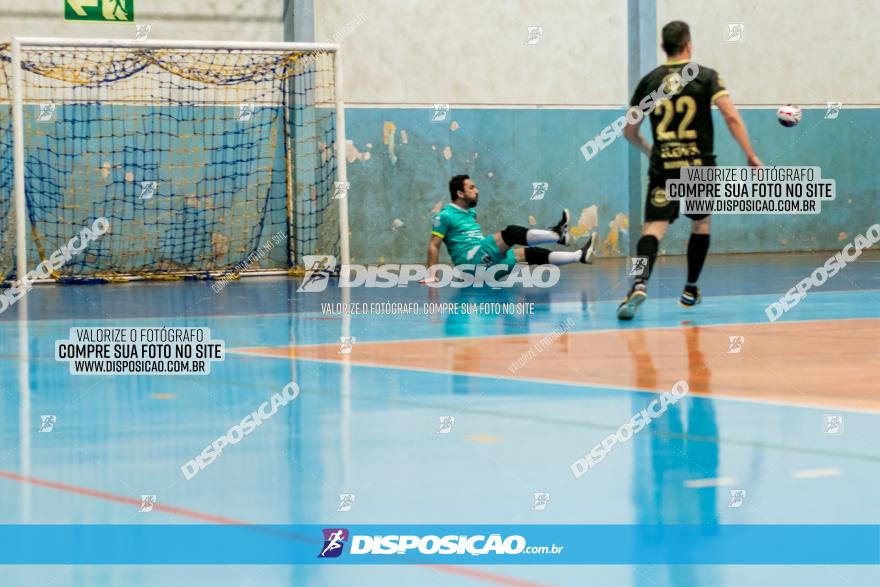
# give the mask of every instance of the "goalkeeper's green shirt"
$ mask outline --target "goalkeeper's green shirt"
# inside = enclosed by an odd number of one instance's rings
[[[464,210],[453,204],[449,204],[433,216],[432,234],[443,239],[453,263],[459,265],[474,263],[474,260],[468,261],[467,256],[468,251],[479,245],[483,238],[481,226],[477,223],[475,208]]]

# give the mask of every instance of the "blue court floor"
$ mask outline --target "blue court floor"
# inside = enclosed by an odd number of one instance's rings
[[[818,346],[809,336],[787,339],[786,356],[827,362],[827,393],[804,402],[723,393],[687,396],[578,480],[568,466],[657,396],[640,385],[614,385],[554,376],[555,366],[603,351],[575,342],[554,341],[532,360],[550,375],[539,377],[474,372],[507,360],[498,350],[509,340],[537,341],[564,323],[578,336],[626,331],[668,332],[670,338],[725,326],[773,330],[802,323],[808,329],[830,328],[844,345],[848,324],[880,324],[880,254],[866,252],[773,325],[763,311],[832,254],[710,256],[701,280],[704,303],[689,311],[675,304],[684,276],[683,258],[661,259],[639,317],[621,325],[613,313],[628,284],[623,260],[603,260],[589,268],[564,268],[561,282],[550,290],[352,289],[350,302],[518,302],[535,305],[533,315],[360,315],[348,321],[320,305],[343,300],[333,283],[323,294],[297,293],[298,279],[244,278],[216,294],[208,281],[40,287],[0,316],[0,524],[187,524],[192,523],[345,524],[880,524],[880,408],[880,363],[867,361],[858,381],[874,381],[862,409],[843,401],[831,343]],[[407,566],[336,566],[0,566],[0,586],[435,586],[492,585],[525,586],[808,586],[880,584],[880,568],[865,566]],[[229,353],[207,376],[76,376],[53,357],[55,340],[67,339],[71,326],[207,326]],[[299,384],[301,395],[189,481],[179,467],[291,380]],[[413,344],[439,340],[436,357],[419,358],[419,369],[357,363],[359,345],[404,341]],[[338,345],[343,333],[355,337],[350,361],[283,357],[241,350]],[[702,369],[727,359],[728,347],[699,348]],[[660,353],[648,359],[658,372],[669,371],[673,359]],[[139,512],[140,496],[151,494],[164,509]],[[841,416],[842,427],[834,433],[824,428],[827,416]],[[41,414],[57,416],[51,432],[40,432]],[[550,493],[548,506],[536,512],[534,493]],[[340,511],[340,494],[355,495],[349,511]],[[447,433],[438,433],[442,417],[456,418]],[[390,362],[406,359],[406,347],[396,346]],[[863,343],[880,349],[880,328]],[[731,507],[733,490],[745,492],[740,505]],[[467,348],[452,343],[476,338]]]

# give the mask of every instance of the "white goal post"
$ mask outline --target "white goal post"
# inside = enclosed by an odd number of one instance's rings
[[[345,127],[340,51],[337,44],[17,37],[12,40],[7,66],[12,118],[13,204],[15,223],[15,274],[20,280],[97,217],[108,217],[111,227],[97,250],[67,264],[47,282],[61,278],[163,278],[287,273],[300,266],[303,254],[338,256],[340,266],[350,264]],[[272,230],[286,230],[287,250],[267,253],[267,260],[253,261],[255,252]]]

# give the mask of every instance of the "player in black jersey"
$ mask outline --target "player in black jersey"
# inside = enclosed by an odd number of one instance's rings
[[[669,59],[642,78],[636,88],[630,103],[631,108],[623,132],[626,139],[650,157],[649,174],[643,233],[637,244],[637,256],[648,259],[643,274],[637,277],[625,300],[618,306],[618,319],[633,319],[639,305],[647,298],[646,285],[655,261],[660,242],[670,225],[679,215],[679,202],[666,199],[665,184],[668,179],[678,179],[682,166],[715,166],[713,127],[711,109],[713,103],[718,107],[732,135],[746,155],[749,166],[761,166],[761,162],[752,150],[744,124],[732,102],[723,82],[716,71],[691,61],[692,47],[688,24],[675,20],[662,28],[662,46]],[[681,306],[690,307],[700,302],[700,294],[696,283],[704,263],[709,246],[710,219],[707,214],[688,216],[693,222],[687,253],[688,263],[687,282],[679,300]],[[645,115],[649,113],[654,143],[650,146],[639,131],[642,116],[633,116],[636,110]]]

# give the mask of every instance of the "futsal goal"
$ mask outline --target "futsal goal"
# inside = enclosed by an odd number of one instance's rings
[[[330,44],[17,38],[0,50],[0,279],[27,274],[101,217],[108,221],[109,229],[50,273],[54,280],[203,277],[288,272],[302,268],[304,255],[333,255],[348,264],[347,186],[339,46]]]

